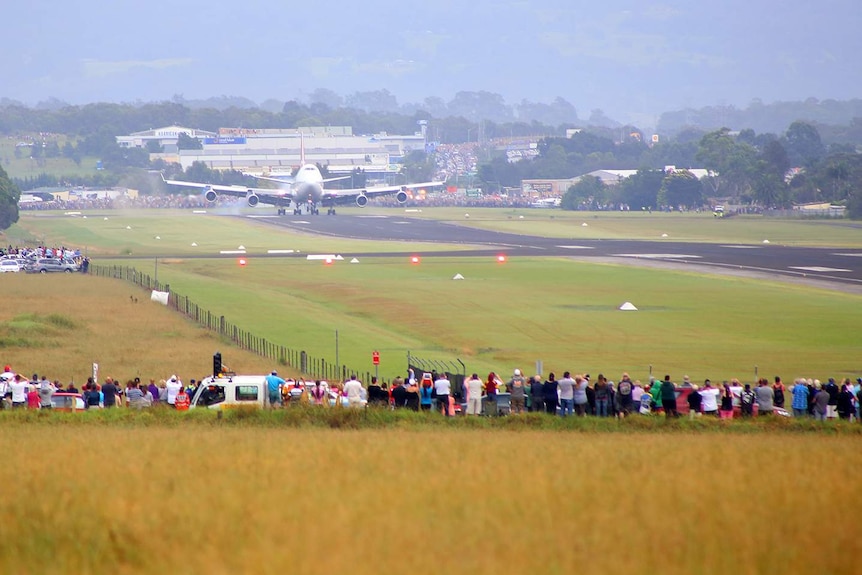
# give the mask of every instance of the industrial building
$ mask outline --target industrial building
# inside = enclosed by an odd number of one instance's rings
[[[305,161],[326,167],[330,173],[348,173],[360,167],[370,179],[383,179],[400,171],[398,163],[406,155],[415,150],[425,150],[425,136],[421,133],[410,135],[390,135],[385,133],[370,135],[354,135],[350,126],[303,127],[295,129],[220,128],[217,134],[173,126],[117,138],[118,145],[146,147],[148,140],[157,138],[165,152],[151,157],[179,163],[185,170],[195,162],[202,162],[210,168],[220,170],[235,170],[258,174],[288,173],[301,164],[301,151],[304,146]],[[176,150],[176,140],[181,132],[201,141],[202,150]]]

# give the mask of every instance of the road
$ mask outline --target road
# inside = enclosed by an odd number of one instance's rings
[[[460,225],[404,216],[332,216],[302,217],[244,216],[275,226],[321,235],[366,240],[461,244],[475,248],[456,251],[430,251],[422,257],[459,257],[504,255],[508,257],[527,256],[567,256],[590,261],[613,262],[628,265],[646,265],[662,267],[681,267],[701,272],[762,277],[803,283],[825,288],[862,294],[862,249],[796,247],[771,244],[741,245],[676,242],[667,240],[648,241],[626,240],[571,240],[523,235],[476,229]],[[341,252],[342,257],[404,257],[408,252],[394,253]]]

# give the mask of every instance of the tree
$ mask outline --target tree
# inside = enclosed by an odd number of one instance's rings
[[[696,158],[705,164],[706,168],[717,174],[709,180],[715,195],[722,194],[733,196],[739,199],[748,195],[751,190],[751,179],[756,168],[757,152],[755,148],[748,144],[736,142],[727,127],[703,135]]]
[[[808,166],[823,157],[825,150],[819,133],[816,127],[806,122],[796,121],[790,125],[785,135],[786,147],[792,163],[797,166]]]
[[[663,170],[640,169],[637,173],[624,180],[620,183],[620,202],[627,204],[632,210],[648,208],[651,209],[657,207],[657,198],[658,194],[661,189],[665,174]]]
[[[20,191],[16,185],[9,179],[4,169],[0,166],[0,230],[8,229],[12,225],[17,222],[19,217],[18,204],[20,197]]]
[[[662,186],[658,194],[657,203],[664,206],[677,207],[681,206],[690,209],[700,207],[703,203],[703,190],[702,185],[696,176],[687,170],[681,170],[670,173],[663,179]]]
[[[178,136],[177,143],[177,150],[202,150],[203,148],[202,142],[197,138],[191,138],[188,134],[184,132],[180,132]]]
[[[565,210],[591,209],[595,209],[604,204],[607,193],[607,186],[602,182],[600,178],[592,176],[586,176],[568,189],[564,195],[561,202],[561,208]]]

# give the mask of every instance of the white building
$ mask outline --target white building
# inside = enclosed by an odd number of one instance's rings
[[[116,139],[118,146],[126,148],[146,148],[150,142],[155,142],[164,149],[165,153],[175,153],[177,150],[177,141],[181,133],[191,138],[196,138],[201,140],[217,136],[216,133],[173,125],[161,128],[132,133],[127,136],[117,136]]]

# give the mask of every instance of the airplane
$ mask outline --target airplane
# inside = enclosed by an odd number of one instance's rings
[[[209,202],[214,202],[222,194],[238,197],[245,197],[248,207],[255,207],[261,203],[278,206],[278,215],[285,215],[292,204],[294,215],[301,215],[303,205],[307,206],[307,212],[312,215],[318,215],[320,206],[327,208],[327,215],[336,215],[336,205],[354,203],[359,207],[366,207],[369,198],[391,195],[401,204],[407,202],[409,189],[443,186],[445,182],[437,181],[391,186],[376,186],[352,189],[336,189],[326,190],[323,185],[328,182],[350,178],[346,176],[324,179],[318,167],[305,161],[304,141],[301,139],[300,160],[301,165],[293,177],[280,177],[252,176],[258,179],[278,182],[286,188],[274,189],[247,187],[236,185],[229,186],[173,180],[164,180],[167,185],[201,188],[205,199]]]
[[[531,202],[531,207],[536,208],[557,208],[561,206],[561,198],[541,198],[543,199],[538,199],[532,203]]]

